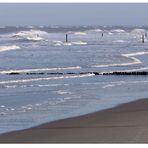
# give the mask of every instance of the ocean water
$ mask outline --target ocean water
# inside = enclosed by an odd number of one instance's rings
[[[52,27],[46,26],[18,26],[14,27],[9,26],[5,27],[0,27],[0,133],[2,133],[24,129],[39,125],[48,122],[60,119],[82,115],[113,107],[121,104],[148,97],[148,75],[103,75],[103,73],[117,71],[122,72],[148,71],[148,40],[147,36],[148,27],[142,27],[108,26],[72,26],[62,27],[56,26]],[[145,34],[145,43],[142,43],[142,34]],[[68,34],[68,43],[65,42],[65,35]],[[101,75],[96,75],[92,72],[99,72]]]

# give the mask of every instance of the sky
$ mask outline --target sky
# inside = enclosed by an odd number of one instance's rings
[[[6,4],[0,3],[0,26],[6,26],[27,25],[41,25],[45,26],[50,25],[84,25],[132,25],[148,25],[148,3],[143,4],[135,3],[129,4],[131,3],[122,3],[118,4],[112,3],[113,4],[109,3],[104,4],[100,3],[92,4],[94,3],[85,3],[81,4],[75,3],[71,4],[61,3],[63,4],[57,3],[56,4],[50,3],[46,3],[42,4],[38,3],[32,4],[27,4],[19,3],[21,4],[11,3],[13,4],[9,3]]]

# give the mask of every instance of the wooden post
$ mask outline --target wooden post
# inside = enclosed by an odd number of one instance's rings
[[[66,34],[66,44],[68,41],[68,34]]]
[[[144,35],[142,35],[142,43],[144,43]]]

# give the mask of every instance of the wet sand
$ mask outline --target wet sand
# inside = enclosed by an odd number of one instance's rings
[[[130,103],[124,104],[114,108],[94,113],[83,116],[66,119],[60,120],[45,124],[29,129],[21,131],[13,132],[0,135],[0,143],[148,143],[148,99],[144,99]]]

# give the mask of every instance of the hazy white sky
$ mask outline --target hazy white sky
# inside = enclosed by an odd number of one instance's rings
[[[0,25],[54,25],[148,25],[148,3],[142,4],[120,4],[108,4],[110,3],[104,4],[99,3],[95,4],[59,4],[61,3],[55,4],[49,4],[51,3],[43,4],[2,4],[1,2],[0,7]]]

